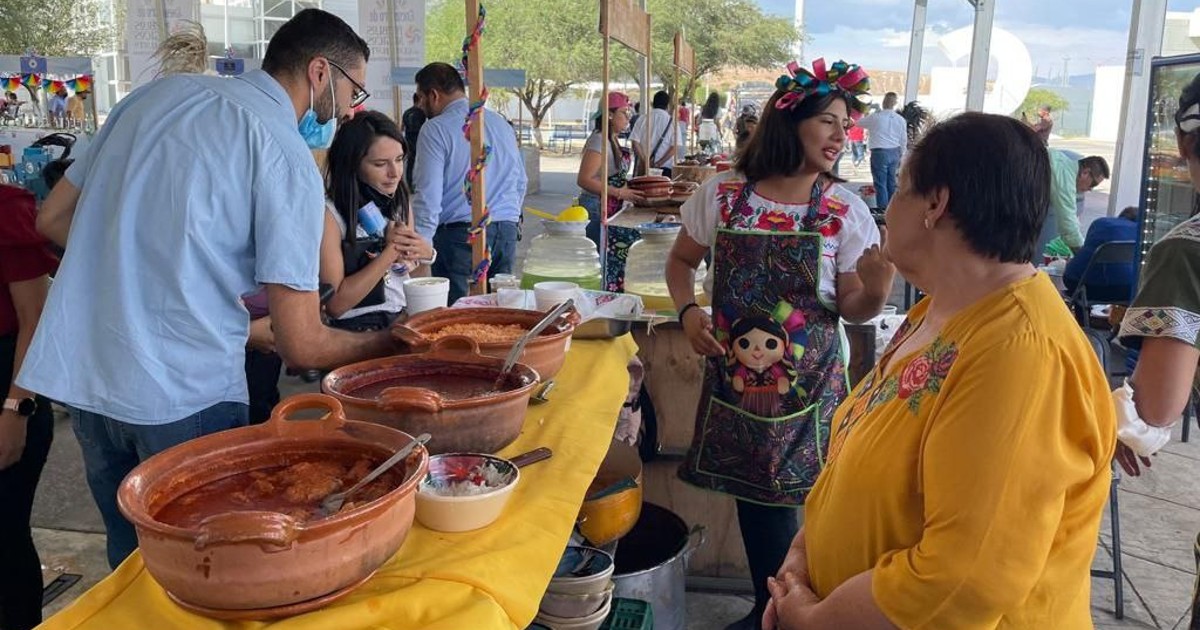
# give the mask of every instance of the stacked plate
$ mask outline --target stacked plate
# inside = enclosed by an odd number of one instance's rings
[[[615,567],[612,556],[601,550],[584,546],[568,546],[543,597],[535,621],[554,630],[597,630],[608,616],[611,610],[614,586],[610,578]]]
[[[672,193],[672,182],[670,178],[665,176],[641,176],[630,179],[628,183],[628,187],[641,193],[647,200],[660,199],[666,199],[670,197]]]

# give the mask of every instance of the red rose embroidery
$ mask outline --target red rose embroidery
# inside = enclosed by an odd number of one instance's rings
[[[826,203],[828,209],[836,216],[842,217],[846,215],[849,208],[848,204],[836,200],[830,199]]]
[[[914,393],[923,389],[928,381],[932,366],[930,359],[926,355],[921,355],[912,360],[904,369],[900,376],[898,396],[902,399],[907,399]]]
[[[796,226],[795,219],[790,215],[786,213],[775,211],[769,211],[760,215],[755,227],[759,229],[774,231],[794,231]]]
[[[825,237],[830,238],[836,236],[841,231],[841,221],[835,218],[819,226],[817,231]]]

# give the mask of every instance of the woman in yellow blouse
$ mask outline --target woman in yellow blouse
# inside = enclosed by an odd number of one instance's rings
[[[1101,365],[1049,279],[1029,263],[1049,203],[1050,159],[1036,134],[1014,119],[972,112],[952,118],[927,133],[903,167],[899,191],[888,206],[886,252],[903,275],[929,295],[912,310],[878,365],[842,404],[834,418],[829,460],[807,502],[806,521],[777,577],[769,581],[773,600],[764,618],[765,628],[1091,629],[1088,576],[1109,484],[1115,437],[1114,409]]]

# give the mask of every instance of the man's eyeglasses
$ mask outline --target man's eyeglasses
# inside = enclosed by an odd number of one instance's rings
[[[370,97],[370,93],[366,90],[364,86],[360,84],[348,74],[348,72],[338,64],[330,60],[327,60],[330,65],[340,71],[343,76],[356,88],[352,94],[351,101],[348,106],[350,108],[355,108],[361,105]]]

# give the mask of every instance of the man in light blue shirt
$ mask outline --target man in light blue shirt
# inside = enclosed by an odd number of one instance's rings
[[[464,194],[463,183],[471,164],[471,147],[462,130],[469,107],[462,78],[453,66],[439,62],[426,65],[415,76],[416,90],[420,97],[420,105],[428,117],[421,130],[417,144],[413,180],[413,214],[418,234],[432,242],[438,254],[431,268],[432,275],[450,278],[450,304],[467,294],[474,270],[469,236],[472,218],[471,200]],[[491,217],[491,225],[487,227],[487,241],[491,257],[489,277],[499,273],[511,273],[515,259],[518,230],[527,183],[523,160],[511,125],[500,114],[484,108],[484,125],[486,140],[492,150],[484,175],[486,201]]]
[[[325,194],[310,148],[339,112],[366,98],[362,86],[369,48],[341,19],[322,11],[306,9],[282,26],[270,41],[261,69],[234,79],[193,75],[168,77],[144,86],[121,101],[89,148],[51,193],[38,217],[38,230],[67,249],[17,383],[68,406],[84,457],[89,485],[106,524],[109,562],[114,568],[137,546],[136,534],[115,506],[118,484],[141,460],[183,441],[247,423],[247,390],[243,363],[250,319],[239,297],[267,285],[275,347],[290,366],[330,367],[390,352],[388,333],[358,334],[325,328],[320,321],[317,283]]]

